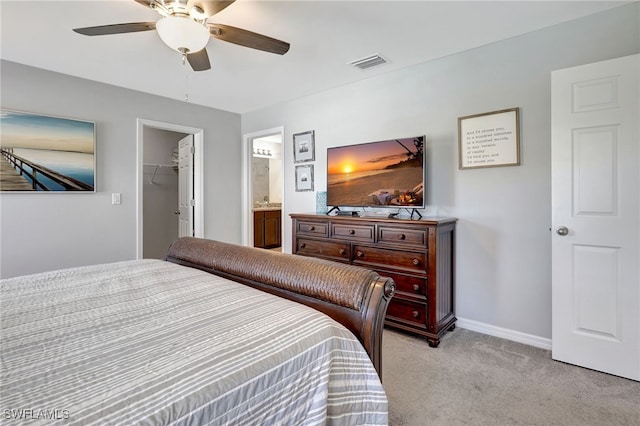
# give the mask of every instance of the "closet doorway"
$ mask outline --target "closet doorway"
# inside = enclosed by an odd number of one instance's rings
[[[172,241],[181,236],[203,236],[202,215],[202,129],[195,129],[177,125],[139,120],[138,137],[138,168],[137,225],[138,234],[137,243],[137,257],[162,259]]]

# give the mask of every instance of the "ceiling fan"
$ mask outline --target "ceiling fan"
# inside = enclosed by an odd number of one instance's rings
[[[133,0],[138,3],[154,10],[163,17],[156,22],[140,22],[106,25],[73,29],[76,33],[91,36],[137,32],[143,31],[156,30],[165,44],[183,55],[183,61],[187,60],[194,71],[203,71],[211,68],[206,46],[210,37],[247,47],[281,55],[285,54],[289,50],[290,44],[285,42],[263,35],[232,26],[208,22],[209,18],[232,4],[235,0],[224,1],[208,0]]]

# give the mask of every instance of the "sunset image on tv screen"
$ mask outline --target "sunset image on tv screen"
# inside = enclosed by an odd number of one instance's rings
[[[410,138],[396,139],[339,147],[332,147],[327,150],[327,204],[332,206],[409,207],[424,207],[424,136]]]

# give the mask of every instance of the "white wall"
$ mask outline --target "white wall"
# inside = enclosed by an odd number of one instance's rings
[[[270,159],[259,157],[251,157],[252,188],[253,195],[252,198],[254,204],[258,202],[264,202],[264,198],[270,199]]]
[[[282,189],[283,185],[282,174],[282,160],[279,156],[278,158],[270,159],[269,162],[269,195],[270,193],[269,201],[272,203],[282,203]]]
[[[249,133],[284,125],[285,201],[284,250],[291,252],[291,224],[289,212],[315,212],[315,192],[295,192],[292,134],[315,129],[316,144],[315,191],[326,191],[326,147],[427,134],[428,175],[426,215],[458,217],[455,310],[458,317],[544,339],[551,338],[551,273],[550,240],[551,197],[550,156],[550,71],[640,52],[639,3],[634,4],[444,58],[243,115],[242,133]],[[503,109],[519,106],[521,114],[521,165],[515,167],[457,170],[457,117]]]
[[[240,118],[238,114],[203,107],[8,62],[1,61],[1,108],[66,117],[97,122],[97,192],[88,194],[28,194],[0,193],[0,274],[2,278],[47,270],[136,258],[136,135],[138,118],[204,129],[204,223],[205,237],[235,243],[241,241],[239,210],[241,189],[238,169],[241,162]],[[122,205],[111,205],[112,192],[122,193]]]

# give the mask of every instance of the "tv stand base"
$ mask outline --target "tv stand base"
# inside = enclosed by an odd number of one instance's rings
[[[414,214],[418,216],[418,219],[422,219],[422,215],[420,213],[417,209],[413,208],[410,212],[410,219],[412,219],[414,218]],[[410,209],[406,208],[407,211],[410,211],[408,210]]]

